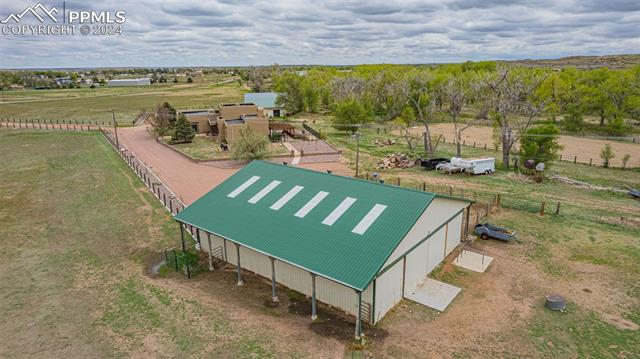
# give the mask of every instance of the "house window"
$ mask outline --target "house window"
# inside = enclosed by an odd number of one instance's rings
[[[192,129],[196,132],[198,132],[198,123],[196,122],[192,122],[191,125]]]

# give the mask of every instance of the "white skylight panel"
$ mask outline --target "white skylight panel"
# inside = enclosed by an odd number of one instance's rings
[[[350,197],[346,197],[321,223],[326,225],[331,226],[347,211],[356,200],[355,198]]]
[[[256,203],[265,196],[269,193],[281,183],[281,181],[280,181],[275,180],[271,182],[260,191],[256,194],[250,199],[248,201],[249,203],[254,204]]]
[[[329,194],[328,192],[320,191],[299,210],[295,213],[295,217],[303,218],[314,208]]]
[[[253,184],[260,179],[260,176],[252,176],[251,178],[238,187],[233,191],[227,195],[227,197],[234,198],[237,196]]]
[[[273,210],[278,210],[284,206],[286,204],[304,188],[303,186],[295,186],[291,189],[276,202],[270,207]]]
[[[358,224],[353,228],[352,232],[361,235],[365,233],[368,229],[376,220],[382,213],[387,207],[386,205],[376,204]]]

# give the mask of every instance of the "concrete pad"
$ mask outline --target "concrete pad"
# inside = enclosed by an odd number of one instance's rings
[[[454,265],[477,272],[483,273],[488,267],[490,265],[494,258],[486,255],[474,252],[463,250],[453,262]]]
[[[415,289],[412,293],[406,294],[406,298],[418,303],[440,311],[444,311],[462,289],[430,278],[426,278],[426,281]]]

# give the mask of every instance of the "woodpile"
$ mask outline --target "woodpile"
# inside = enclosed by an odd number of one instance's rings
[[[407,168],[412,167],[416,165],[416,161],[409,156],[405,154],[399,153],[395,153],[386,156],[377,163],[379,169]]]

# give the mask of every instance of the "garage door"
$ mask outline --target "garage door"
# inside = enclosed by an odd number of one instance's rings
[[[431,272],[444,258],[445,244],[445,234],[444,227],[434,235],[428,239],[428,243],[427,268],[427,273]]]

